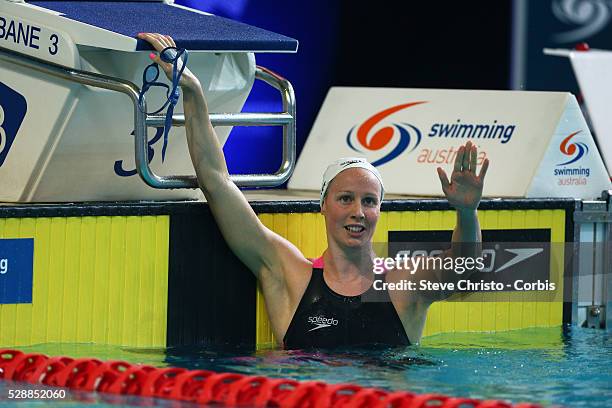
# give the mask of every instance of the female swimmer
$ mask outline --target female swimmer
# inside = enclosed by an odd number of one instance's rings
[[[264,226],[243,195],[230,178],[221,146],[210,121],[206,100],[199,80],[186,68],[180,81],[183,97],[187,141],[198,181],[220,230],[231,249],[254,274],[260,282],[274,335],[286,348],[335,347],[366,344],[405,345],[419,342],[422,333],[429,305],[449,294],[413,291],[385,291],[379,301],[363,301],[373,289],[373,261],[376,256],[372,247],[372,240],[379,216],[384,190],[380,174],[372,165],[361,159],[343,159],[331,164],[325,173],[321,195],[321,212],[325,220],[328,247],[320,259],[314,262],[308,259],[290,242]],[[450,181],[443,169],[438,168],[442,189],[451,206],[456,209],[457,223],[452,236],[453,243],[480,243],[481,235],[477,213],[488,163],[484,160],[480,173],[476,175],[477,149],[470,141],[459,148]],[[138,37],[147,41],[159,52],[175,44],[172,38],[159,34],[143,33]],[[420,279],[441,280],[439,271],[425,270],[418,272]],[[172,65],[161,61],[157,53],[152,58],[171,79]]]

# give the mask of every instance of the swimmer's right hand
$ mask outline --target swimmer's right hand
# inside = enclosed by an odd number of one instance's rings
[[[169,36],[156,33],[139,33],[137,37],[150,43],[154,47],[157,52],[150,54],[150,58],[163,70],[169,80],[172,80],[172,72],[173,68],[172,64],[162,61],[159,54],[163,50],[168,47],[176,47],[174,40]],[[191,87],[195,86],[199,87],[200,85],[198,80],[186,66],[180,79],[179,84],[182,87]]]

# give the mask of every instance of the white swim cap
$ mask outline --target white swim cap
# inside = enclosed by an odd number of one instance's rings
[[[320,196],[320,206],[322,207],[328,188],[332,180],[341,172],[350,168],[363,168],[373,173],[380,183],[381,187],[381,200],[383,199],[384,193],[384,187],[381,175],[377,169],[364,158],[353,157],[355,158],[342,158],[335,161],[328,166],[323,175],[323,179]]]

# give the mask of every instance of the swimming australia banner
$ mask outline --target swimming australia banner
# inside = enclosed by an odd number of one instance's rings
[[[442,166],[449,175],[459,146],[470,140],[478,145],[478,166],[487,158],[491,161],[484,192],[486,196],[511,197],[565,197],[590,198],[599,197],[602,191],[610,188],[610,182],[599,153],[574,97],[569,93],[541,92],[358,88],[331,88],[330,89],[300,157],[294,174],[288,185],[292,189],[319,190],[320,178],[328,163],[340,157],[360,156],[366,158],[379,169],[384,179],[386,193],[440,197],[442,193],[436,169]]]

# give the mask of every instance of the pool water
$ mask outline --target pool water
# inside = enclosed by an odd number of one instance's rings
[[[331,383],[347,382],[393,390],[406,390],[418,393],[435,393],[483,399],[501,399],[513,402],[536,402],[546,406],[557,405],[568,407],[612,407],[612,334],[601,330],[576,328],[554,328],[550,329],[529,329],[493,334],[470,333],[437,335],[426,338],[419,347],[340,350],[333,352],[318,351],[314,352],[269,350],[255,352],[242,347],[208,348],[135,349],[81,344],[49,344],[18,348],[24,351],[75,357],[96,357],[104,360],[117,359],[160,366],[177,366],[192,369],[208,369],[304,380],[321,380]],[[59,400],[31,402],[32,406],[76,406],[85,402],[90,406],[115,406],[123,404],[170,406],[170,401],[144,399],[69,392],[65,399]],[[13,403],[7,399],[8,389],[18,388],[18,384],[0,381],[0,403]],[[26,406],[22,402],[14,405]]]

